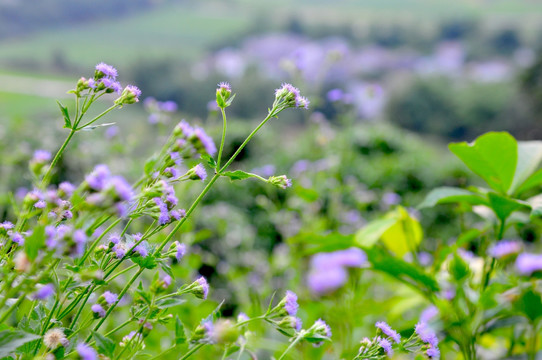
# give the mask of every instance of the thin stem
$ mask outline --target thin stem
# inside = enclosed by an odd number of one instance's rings
[[[301,331],[297,336],[291,343],[288,347],[282,354],[279,358],[278,360],[282,360],[289,351],[301,340],[304,334],[304,331]]]
[[[206,344],[198,344],[191,349],[184,355],[178,360],[183,360],[188,359],[188,358],[202,347]]]
[[[87,250],[79,261],[79,263],[81,266],[105,235],[115,227],[121,220],[122,219],[117,219],[106,229],[102,232],[94,242],[89,246]]]
[[[76,132],[76,130],[72,128],[68,136],[60,148],[57,152],[50,165],[42,180],[40,187],[43,188],[47,186],[50,180],[50,178],[52,170],[56,165],[60,159],[68,144]]]
[[[77,131],[81,130],[86,127],[90,125],[99,119],[104,116],[111,111],[120,106],[120,105],[115,104],[113,105],[91,120],[83,125],[75,129]]]
[[[216,170],[220,169],[221,160],[222,156],[223,149],[225,141],[227,125],[227,120],[225,110],[224,108],[221,108],[221,111],[223,119],[223,128],[221,142],[218,155]]]

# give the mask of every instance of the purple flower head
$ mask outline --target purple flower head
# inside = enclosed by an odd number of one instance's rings
[[[168,206],[168,208],[172,208],[176,206],[178,204],[178,200],[175,194],[170,194],[166,196],[166,202]]]
[[[6,222],[0,223],[0,229],[9,230],[13,229],[14,228],[14,224],[8,221],[4,221]]]
[[[203,165],[201,164],[197,164],[193,169],[194,172],[197,177],[203,181],[207,178],[207,174],[205,169]]]
[[[244,322],[249,320],[249,317],[243,312],[241,312],[237,317],[237,322],[239,323]]]
[[[122,258],[126,255],[126,251],[127,251],[126,247],[124,243],[119,242],[119,243],[115,245],[112,249],[112,250],[115,254],[117,258],[121,259]]]
[[[333,267],[322,270],[311,271],[308,276],[307,281],[308,285],[312,292],[318,295],[325,294],[333,291],[339,288],[344,285],[347,279],[347,273],[345,269],[341,267]]]
[[[151,113],[148,117],[148,122],[153,125],[158,124],[160,119],[160,115],[157,113]]]
[[[526,253],[522,253],[517,257],[515,265],[519,273],[522,275],[530,276],[533,272],[542,271],[542,255],[536,254]]]
[[[288,290],[286,293],[284,300],[285,301],[284,306],[285,309],[290,316],[295,316],[297,313],[299,306],[297,302],[297,295],[293,292]]]
[[[194,130],[185,120],[181,120],[175,128],[174,133],[179,136],[183,136],[187,138],[191,137],[194,132]]]
[[[159,225],[164,225],[168,224],[171,220],[171,218],[167,210],[163,211],[161,211],[159,215],[158,220]]]
[[[96,166],[92,172],[88,175],[87,175],[85,179],[88,184],[93,190],[100,191],[103,189],[110,176],[110,172],[108,166],[101,164]]]
[[[430,359],[440,359],[440,352],[439,348],[435,347],[430,347],[432,348],[427,349],[426,354]]]
[[[115,233],[112,233],[109,237],[109,242],[115,244],[119,244],[121,239],[119,234]]]
[[[131,235],[134,241],[136,241],[136,242],[141,240],[143,236],[141,233],[135,233],[137,234],[133,234]]]
[[[167,101],[159,103],[160,110],[165,112],[169,112],[171,113],[177,111],[178,107],[177,103],[176,103],[173,101]]]
[[[399,334],[388,325],[387,323],[383,322],[378,322],[374,325],[378,328],[386,335],[391,338],[397,343],[401,343],[401,338]]]
[[[81,256],[84,254],[85,246],[87,239],[87,237],[83,230],[78,230],[74,231],[73,235],[73,239],[75,243],[75,256]]]
[[[92,79],[89,79],[87,83],[90,88],[95,89],[96,87],[96,82],[94,78],[90,78]]]
[[[63,193],[68,197],[72,197],[71,196],[75,190],[75,186],[69,182],[66,181],[59,184],[59,190]]]
[[[427,323],[432,319],[439,314],[439,312],[437,308],[434,306],[432,305],[423,310],[420,316],[420,322],[423,323]]]
[[[301,108],[308,109],[310,102],[307,98],[302,96],[298,96],[296,99],[296,107]]]
[[[429,344],[434,347],[438,347],[438,339],[435,333],[427,324],[428,323],[420,322],[415,327],[415,331],[416,333],[423,342]]]
[[[392,192],[387,192],[383,195],[382,200],[383,204],[387,206],[390,206],[399,204],[401,200],[401,196],[396,193]]]
[[[169,153],[170,157],[177,166],[179,166],[181,165],[183,161],[181,155],[177,152],[171,152]]]
[[[178,178],[180,174],[179,175],[179,170],[173,167],[168,167],[164,169],[164,175],[165,175],[174,179]]]
[[[383,338],[379,338],[378,340],[379,344],[384,350],[387,355],[391,357],[392,355],[393,357],[393,352],[392,345],[387,339]]]
[[[45,150],[36,150],[34,153],[32,161],[38,163],[45,163],[51,160],[52,156],[51,153]]]
[[[131,200],[134,195],[131,185],[121,176],[114,176],[109,180],[108,187],[112,187],[118,197],[122,200],[127,201]]]
[[[522,246],[520,242],[516,241],[511,241],[505,240],[497,243],[492,246],[488,251],[489,255],[495,258],[500,259],[513,255],[518,254],[522,250]]]
[[[76,350],[81,359],[82,360],[98,360],[98,355],[96,351],[91,347],[88,345],[84,343],[79,343],[76,348]]]
[[[288,83],[283,83],[280,88],[276,89],[275,92],[275,96],[278,97],[290,97],[295,101],[300,95],[300,94],[299,90],[292,85]]]
[[[222,82],[218,84],[218,91],[226,91],[231,92],[232,90],[231,85],[227,82]]]
[[[99,304],[93,304],[91,308],[92,312],[97,316],[102,318],[105,317],[106,313],[105,309]]]
[[[108,139],[111,139],[118,135],[119,131],[119,127],[117,126],[110,126],[106,129],[105,133],[105,137]]]
[[[121,84],[113,79],[107,78],[103,78],[102,77],[101,82],[105,88],[113,91],[119,94],[122,92],[122,88]]]
[[[331,329],[327,323],[321,319],[318,319],[313,326],[324,329],[323,330],[323,335],[330,338],[332,335]]]
[[[19,233],[18,232],[14,232],[10,234],[10,239],[19,246],[23,246],[25,242],[25,241],[24,237]]]
[[[336,102],[342,100],[344,93],[342,89],[336,88],[327,92],[326,97],[330,102]]]
[[[210,136],[208,136],[202,128],[198,127],[197,126],[194,130],[193,135],[199,143],[198,145],[202,145],[205,152],[211,156],[214,156],[217,150],[213,140]]]
[[[103,296],[108,305],[112,305],[117,302],[118,298],[118,295],[109,291],[105,291],[102,296]]]
[[[295,319],[295,327],[296,331],[300,331],[302,327],[302,320],[298,317],[293,318]],[[331,330],[328,331],[330,331],[330,335],[328,336],[331,336]]]
[[[134,250],[136,252],[142,257],[145,258],[148,254],[148,250],[147,245],[146,247],[144,243],[137,245]]]
[[[186,213],[184,209],[179,209],[181,210],[174,210],[170,211],[170,215],[173,219],[178,220],[179,220],[186,215]]]
[[[202,276],[195,281],[196,288],[195,288],[193,293],[198,297],[203,299],[207,299],[208,294],[209,290],[209,286],[206,279]]]
[[[164,284],[163,288],[168,288],[171,284],[172,280],[171,276],[167,275],[165,275],[162,280]]]
[[[186,245],[178,242],[176,242],[176,249],[175,256],[176,260],[180,262],[183,257],[185,256],[186,252]]]
[[[55,291],[53,284],[46,284],[38,289],[33,295],[33,299],[38,300],[44,300],[53,295],[54,295]]]
[[[122,92],[121,96],[116,100],[115,99],[115,104],[119,105],[128,104],[132,104],[138,102],[139,102],[139,98],[141,95],[141,90],[137,87],[133,85],[127,85]]]
[[[102,77],[104,76],[114,80],[118,75],[117,70],[113,67],[109,65],[102,62],[95,66],[95,68],[97,73],[98,73],[98,77]]]

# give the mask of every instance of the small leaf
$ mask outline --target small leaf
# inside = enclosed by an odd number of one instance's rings
[[[454,255],[448,266],[449,271],[452,276],[458,283],[465,278],[470,275],[470,271],[469,267],[466,263],[461,257],[456,254],[454,254]]]
[[[470,191],[464,189],[451,187],[441,187],[434,189],[427,195],[422,203],[417,208],[422,208],[433,207],[438,204],[459,203],[461,202],[470,204],[471,205],[488,205],[488,201],[480,195]]]
[[[114,341],[97,332],[93,331],[93,336],[94,336],[99,353],[106,355],[110,357],[113,357],[114,352],[116,345]]]
[[[259,176],[254,174],[249,173],[239,170],[235,170],[237,171],[228,172],[224,172],[220,175],[224,176],[229,177],[231,181],[238,180],[243,180],[249,178],[256,177],[254,178],[259,178]]]
[[[458,157],[475,173],[480,176],[495,190],[502,194],[507,193],[511,186],[515,175],[518,158],[518,145],[513,136],[506,132],[489,132],[477,138],[474,143],[453,143],[449,145],[449,149]]]
[[[25,239],[25,252],[30,260],[36,259],[39,250],[44,246],[45,240],[44,226],[36,226],[33,231],[32,234]]]
[[[151,157],[151,158],[147,160],[144,166],[144,171],[146,175],[151,175],[157,162],[157,160],[155,157]]]
[[[58,101],[57,102],[57,103],[63,116],[65,123],[64,128],[68,128],[71,129],[72,127],[71,121],[69,115],[68,109]]]
[[[0,332],[0,358],[6,357],[18,348],[29,342],[39,339],[41,336],[21,331],[4,330]]]
[[[182,344],[186,342],[186,336],[184,327],[181,321],[177,315],[176,314],[175,333],[175,344],[177,345]]]
[[[488,196],[490,202],[490,206],[501,221],[506,220],[511,213],[518,210],[523,209],[529,209],[530,205],[527,203],[519,200],[507,198],[503,196],[499,195],[495,193],[489,193]]]
[[[210,168],[215,169],[217,165],[215,160],[214,159],[214,158],[207,154],[202,154],[201,157],[202,160],[205,161]]]

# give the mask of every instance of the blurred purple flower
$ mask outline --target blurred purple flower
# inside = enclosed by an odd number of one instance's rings
[[[534,272],[542,271],[542,255],[536,254],[526,253],[522,253],[517,257],[516,262],[516,267],[519,273],[523,275],[530,276]]]

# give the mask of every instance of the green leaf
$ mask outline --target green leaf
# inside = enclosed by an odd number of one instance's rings
[[[470,270],[468,265],[461,257],[456,254],[454,254],[454,255],[448,266],[449,271],[452,276],[458,283],[470,275]]]
[[[93,331],[93,335],[96,342],[96,345],[98,349],[100,354],[103,354],[108,356],[109,357],[113,357],[114,352],[116,345],[114,341],[97,332]]]
[[[4,330],[0,332],[0,358],[6,357],[18,348],[31,341],[35,340],[40,339],[41,336],[21,331]]]
[[[526,316],[529,320],[533,323],[542,317],[542,300],[540,294],[536,292],[532,289],[528,289],[515,304],[516,309]]]
[[[335,232],[324,235],[311,233],[302,233],[288,239],[288,243],[293,244],[301,244],[305,246],[304,255],[308,255],[323,252],[329,252],[346,249],[350,247],[354,246],[354,239],[353,235],[345,235]]]
[[[388,230],[383,233],[381,238],[386,247],[396,255],[401,258],[409,252],[416,251],[418,246],[421,242],[423,237],[423,231],[418,221],[409,214],[407,210],[402,207],[399,207],[388,216],[396,218],[396,223],[391,226]]]
[[[257,175],[245,172],[240,170],[235,170],[237,171],[228,172],[224,172],[220,175],[224,176],[229,177],[231,181],[238,180],[243,180],[249,178],[261,178]]]
[[[370,247],[374,246],[386,231],[398,221],[394,218],[383,218],[371,222],[367,225],[358,231],[355,236],[355,241],[358,246],[365,247]]]
[[[207,163],[207,165],[213,169],[216,169],[217,163],[216,165],[216,161],[210,155],[206,154],[202,154],[201,157],[201,159]]]
[[[449,145],[449,149],[458,157],[475,173],[480,176],[495,190],[503,194],[507,193],[511,186],[513,181],[516,169],[518,157],[518,145],[515,139],[508,132],[489,132],[477,138],[474,143],[453,143]]]
[[[145,257],[138,256],[130,258],[134,263],[139,265],[141,268],[150,269],[156,268],[158,264],[155,257],[151,255],[149,255]]]
[[[65,123],[64,128],[68,128],[71,129],[72,127],[71,121],[69,115],[69,113],[67,107],[63,106],[58,100],[57,103],[63,116]]]
[[[488,205],[488,201],[483,197],[481,195],[464,189],[451,187],[441,187],[434,189],[427,195],[422,203],[417,208],[422,208],[433,207],[438,204],[459,203],[461,202],[470,204],[471,205]]]
[[[146,175],[151,175],[157,162],[157,158],[154,156],[147,160],[144,166],[144,171]]]
[[[488,194],[490,206],[501,221],[506,220],[511,213],[518,210],[523,209],[529,209],[530,205],[527,203],[519,200],[513,199],[508,198],[492,192]]]
[[[542,169],[539,169],[539,170],[535,172],[526,180],[523,183],[516,191],[515,193],[518,194],[524,193],[523,192],[541,184],[542,184]]]
[[[533,217],[542,217],[542,195],[538,195],[536,196],[531,198],[526,201],[531,205],[531,212],[530,216]]]
[[[520,141],[518,144],[518,156],[517,165],[513,182],[509,191],[509,194],[514,194],[522,188],[524,183],[533,175],[542,160],[542,141]]]
[[[25,239],[25,252],[30,260],[36,259],[39,250],[43,247],[45,240],[44,226],[38,226],[34,228],[34,229],[31,235]]]
[[[294,187],[295,194],[307,202],[312,202],[316,201],[319,197],[319,195],[318,191],[314,190],[315,189],[305,188],[299,185]]]
[[[375,270],[383,272],[402,282],[410,285],[426,294],[437,292],[440,290],[437,282],[431,275],[425,273],[421,268],[390,255],[383,250],[377,247],[364,249],[373,268]]]
[[[184,326],[178,316],[176,314],[175,333],[175,344],[177,345],[182,344],[186,342],[186,336]]]

